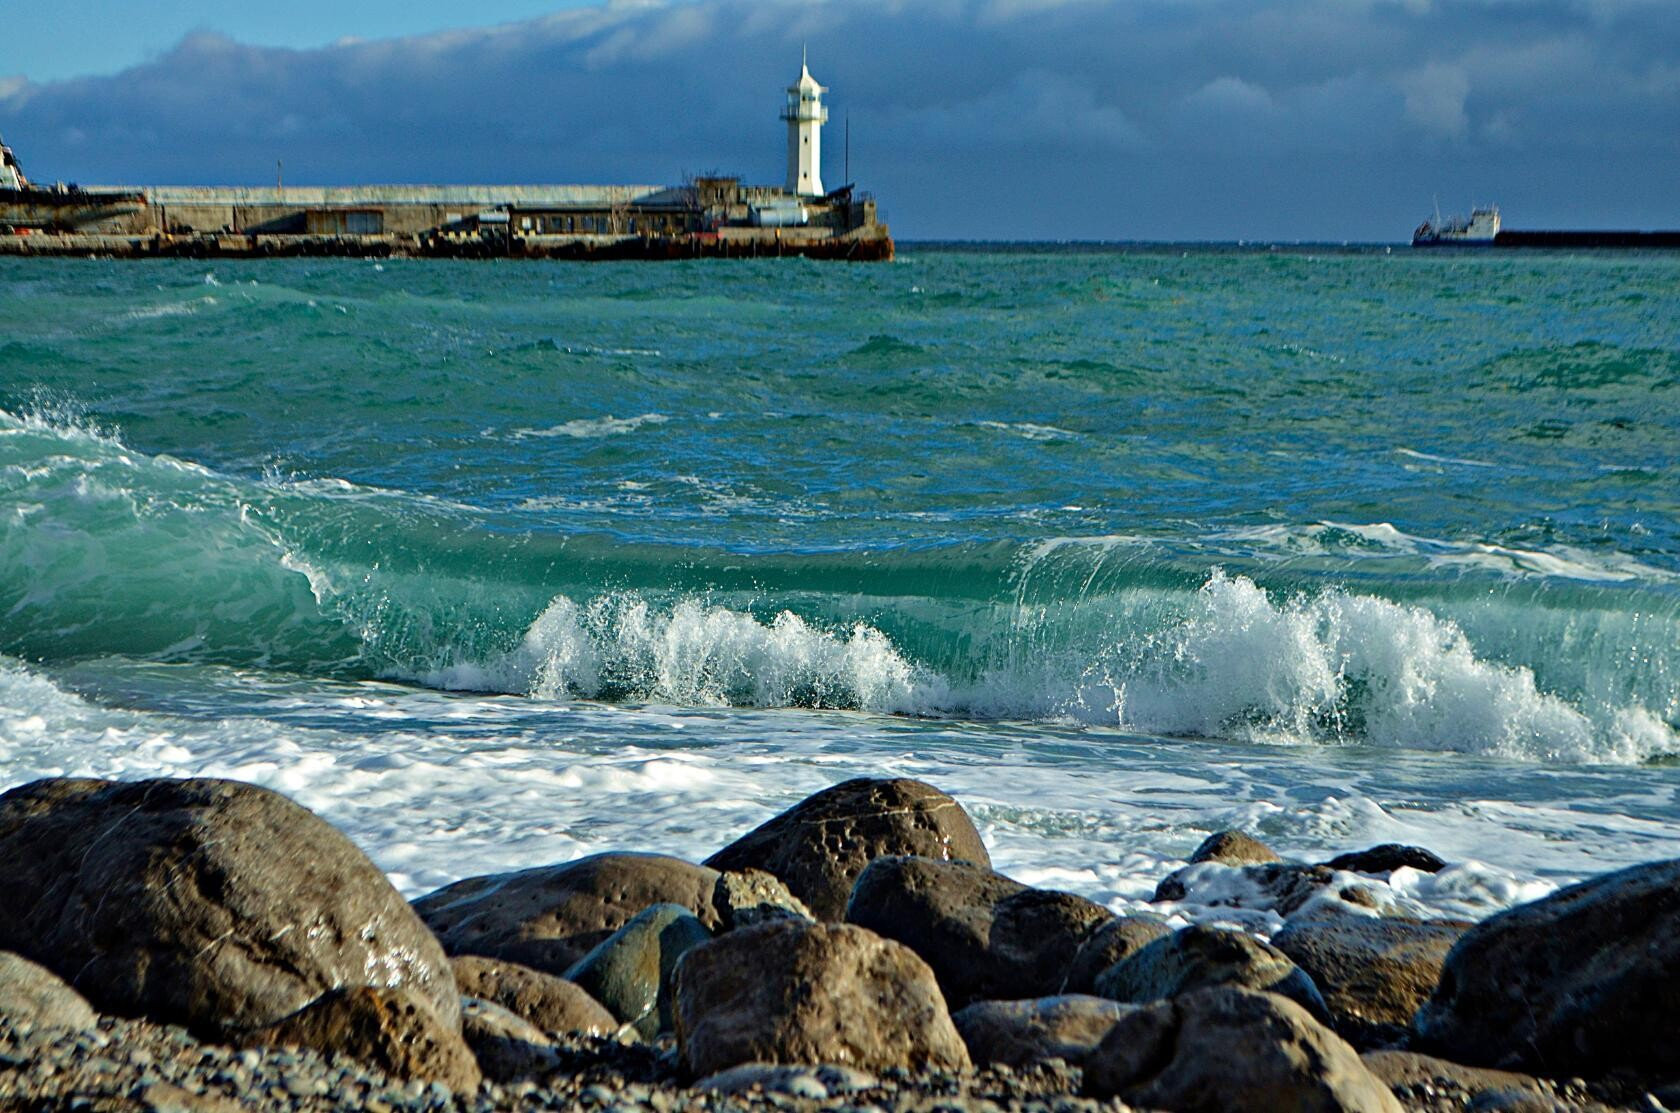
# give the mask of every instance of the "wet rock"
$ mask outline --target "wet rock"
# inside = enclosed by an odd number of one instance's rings
[[[473,1054],[484,1077],[494,1082],[505,1083],[541,1077],[558,1068],[560,1058],[551,1040],[531,1023],[504,1007],[478,998],[466,997],[463,1001],[462,1036]]]
[[[858,778],[823,790],[775,817],[709,858],[705,864],[719,870],[763,869],[777,876],[820,920],[842,920],[854,882],[869,862],[885,855],[912,855],[942,860],[958,860],[989,868],[991,860],[971,820],[955,800],[929,785],[914,780]]]
[[[759,869],[721,872],[713,894],[713,903],[718,912],[723,930],[733,930],[779,919],[812,919],[809,909],[774,875]]]
[[[713,1074],[696,1083],[694,1089],[728,1095],[783,1094],[796,1098],[818,1101],[872,1087],[879,1081],[870,1074],[840,1065],[792,1066],[763,1063],[749,1063]]]
[[[1076,1065],[1082,1063],[1119,1019],[1137,1007],[1087,995],[1063,995],[1032,1000],[975,1002],[953,1014],[952,1020],[976,1064],[999,1063],[1017,1068],[1056,1057]]]
[[[693,1073],[706,1076],[743,1063],[817,1064],[837,1063],[868,1071],[933,1067],[959,1068],[968,1066],[967,1050],[953,1026],[932,971],[909,948],[856,926],[787,920],[736,931],[686,953],[677,971],[677,1032],[682,1058]]]
[[[428,1000],[408,987],[388,988],[361,987],[335,990],[275,1024],[236,1033],[237,1043],[254,1047],[298,1046],[326,1053],[338,1053],[399,1078],[442,1083],[456,1093],[472,1093],[482,1081],[476,1059],[458,1030],[459,1022],[445,1023],[432,1008]]]
[[[463,880],[415,900],[414,907],[452,955],[473,954],[509,960],[558,976],[645,908],[658,903],[676,903],[688,909],[711,929],[720,924],[710,898],[719,874],[715,870],[667,856],[650,854],[604,853],[558,865]]]
[[[610,1035],[620,1027],[618,1020],[580,986],[564,979],[514,963],[477,956],[458,956],[451,963],[461,994],[500,1005],[544,1032]]]
[[[1122,1002],[1146,1003],[1217,986],[1231,986],[1276,994],[1295,1002],[1321,1023],[1330,1024],[1330,1014],[1314,982],[1277,948],[1240,932],[1194,924],[1151,943],[1097,976],[1095,987],[1098,995]]]
[[[1099,925],[1078,949],[1068,969],[1061,991],[1066,994],[1087,994],[1093,992],[1096,978],[1105,970],[1135,953],[1151,942],[1171,934],[1173,929],[1163,922],[1136,916],[1124,916],[1111,919]]]
[[[99,1017],[84,998],[50,970],[15,953],[0,951],[0,1018],[11,1023],[70,1030],[92,1031]]]
[[[933,968],[948,1003],[956,1009],[972,1001],[1039,997],[1057,992],[1081,944],[1097,926],[1113,917],[1103,906],[1071,894],[1031,888],[985,868],[964,863],[895,856],[874,859],[859,877],[845,919],[909,946]]]
[[[1237,907],[1275,911],[1280,916],[1287,917],[1334,882],[1334,871],[1325,866],[1278,863],[1233,867],[1210,861],[1187,866],[1173,872],[1159,883],[1151,902],[1183,901],[1215,907]]]
[[[1435,989],[1447,953],[1470,924],[1456,921],[1423,921],[1332,913],[1291,920],[1270,942],[1310,977],[1324,999],[1337,1032],[1351,1043],[1362,1048],[1393,1044],[1403,1037],[1414,1015]]]
[[[209,779],[114,782],[85,779],[35,781],[0,797],[0,943],[16,951],[68,978],[99,1010],[175,1022],[208,1032],[272,1023],[330,990],[361,985],[409,987],[428,1001],[447,1029],[459,1026],[459,999],[443,950],[378,868],[337,830],[282,795],[252,785]]]
[[[1409,868],[1428,873],[1435,873],[1445,868],[1446,862],[1433,852],[1423,848],[1399,844],[1382,844],[1366,850],[1343,854],[1323,864],[1329,869],[1371,874],[1387,874],[1401,868]]]
[[[1322,1113],[1400,1113],[1401,1107],[1385,1085],[1366,1068],[1355,1051],[1296,1004],[1273,995],[1224,986],[1141,1007],[1119,1020],[1085,1063],[1085,1088],[1092,1097],[1119,1097],[1133,1106],[1185,1113]]]
[[[1468,931],[1448,955],[1436,991],[1414,1019],[1414,1047],[1470,1064],[1592,1076],[1623,1068],[1669,1078],[1680,1077],[1680,1042],[1672,1038],[1673,1019],[1680,1010],[1680,860],[1668,860],[1606,874],[1488,918]]]
[[[651,1039],[662,1031],[670,1031],[673,1019],[671,977],[678,961],[688,949],[710,940],[713,934],[683,906],[669,903],[654,905],[642,911],[568,970],[565,977],[587,991],[621,1022],[634,1028],[643,1038]]]
[[[1272,849],[1262,842],[1242,832],[1234,830],[1223,830],[1210,835],[1193,851],[1187,861],[1192,864],[1211,861],[1233,866],[1279,862],[1280,858]]]

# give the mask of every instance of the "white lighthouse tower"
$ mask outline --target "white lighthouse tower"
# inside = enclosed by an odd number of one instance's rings
[[[799,80],[787,89],[788,101],[781,117],[788,125],[787,191],[800,196],[819,196],[825,193],[821,179],[821,128],[829,116],[821,98],[828,90],[817,83],[810,73],[804,57]]]

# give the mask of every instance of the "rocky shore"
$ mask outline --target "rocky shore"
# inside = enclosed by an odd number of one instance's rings
[[[52,779],[0,795],[0,1109],[167,1110],[831,1109],[1520,1111],[1680,1109],[1680,861],[1657,862],[1594,878],[1477,923],[1405,918],[1374,895],[1396,870],[1439,871],[1443,861],[1422,847],[1375,846],[1322,862],[1289,862],[1241,832],[1216,832],[1156,891],[1162,914],[1122,916],[1075,894],[1028,887],[992,870],[985,845],[958,802],[920,781],[859,779],[821,791],[700,863],[628,851],[461,881],[408,903],[342,833],[277,793],[237,782]],[[1186,925],[1174,901],[1229,907],[1232,919]]]

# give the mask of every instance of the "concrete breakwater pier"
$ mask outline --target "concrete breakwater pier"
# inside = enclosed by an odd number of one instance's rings
[[[891,259],[894,243],[871,198],[846,187],[820,197],[799,197],[773,187],[748,186],[733,178],[707,178],[682,186],[527,186],[272,188],[169,187],[138,189],[0,190],[0,255],[229,258],[320,255],[360,257],[630,259],[784,256],[863,260]]]
[[[464,258],[644,259],[799,256],[860,261],[892,259],[894,244],[873,197],[849,184],[825,191],[821,176],[821,128],[827,117],[820,86],[803,65],[781,117],[788,127],[787,184],[780,186],[750,185],[733,176],[696,177],[678,185],[397,185],[332,187],[129,187],[42,186],[29,182],[12,152],[0,144],[0,255],[147,258],[246,258],[281,256]]]

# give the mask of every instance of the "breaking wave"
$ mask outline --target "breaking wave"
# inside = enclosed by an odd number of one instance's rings
[[[1581,576],[1578,560],[1511,562],[1558,573],[1539,582],[1450,580],[1421,587],[1418,575],[1360,576],[1357,591],[1321,571],[1227,570],[1206,552],[1175,552],[1146,538],[838,553],[742,553],[624,544],[600,537],[521,535],[481,510],[329,480],[238,479],[184,461],[134,452],[114,436],[55,417],[0,415],[0,652],[44,662],[122,655],[158,661],[189,660],[352,678],[396,678],[445,689],[693,705],[848,708],[911,715],[1073,721],[1162,735],[1463,751],[1542,761],[1634,762],[1680,751],[1680,637],[1670,578],[1642,579],[1638,565],[1617,565],[1614,576]],[[1385,559],[1414,559],[1413,574],[1442,559],[1441,547],[1365,528]],[[1329,526],[1302,533],[1332,555]]]

